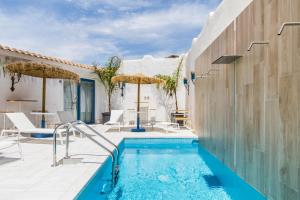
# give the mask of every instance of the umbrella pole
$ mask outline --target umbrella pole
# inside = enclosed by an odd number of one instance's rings
[[[45,113],[46,111],[46,79],[44,76],[43,80],[42,89],[42,113]],[[45,116],[46,115],[42,114],[42,118],[41,125],[42,128],[45,128]]]
[[[46,112],[46,78],[43,78],[42,87],[42,113],[44,113]],[[53,134],[49,134],[35,133],[36,134],[31,134],[32,137],[39,138],[52,137]],[[46,115],[42,114],[41,125],[40,127],[43,128],[47,127],[44,125],[46,125],[45,120],[45,116]]]
[[[138,83],[137,101],[137,127],[134,129],[132,129],[132,132],[145,132],[145,129],[140,127],[140,80]]]
[[[140,82],[138,82],[138,86],[137,101],[137,129],[140,129]]]

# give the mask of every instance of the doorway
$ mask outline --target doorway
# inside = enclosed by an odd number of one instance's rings
[[[77,112],[77,118],[82,121],[88,124],[96,123],[95,122],[95,82],[94,80],[86,79],[81,78],[77,88],[77,93],[78,97],[77,106],[78,107]]]
[[[68,111],[72,112],[73,115],[76,120],[77,118],[77,98],[78,100],[77,93],[77,83],[69,80],[65,80],[63,81],[64,99],[64,111]]]

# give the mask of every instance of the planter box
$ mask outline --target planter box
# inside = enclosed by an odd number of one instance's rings
[[[105,112],[103,113],[102,114],[102,122],[103,124],[109,121],[110,119],[110,112]]]

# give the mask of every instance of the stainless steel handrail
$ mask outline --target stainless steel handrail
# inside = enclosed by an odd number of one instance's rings
[[[96,140],[88,134],[76,126],[77,125],[72,124],[72,128],[73,128],[77,131],[84,135],[92,141],[97,144],[108,152],[109,152],[110,155],[112,159],[112,182],[114,186],[115,184],[115,180],[116,182],[115,175],[116,175],[115,170],[115,157],[114,152],[109,149]]]
[[[80,120],[76,121],[71,123],[74,124],[81,124],[88,128],[90,130],[97,135],[103,139],[111,145],[116,149],[117,157],[117,164],[119,164],[119,159],[120,151],[117,145],[116,145],[107,138],[101,134],[89,125],[84,122]]]
[[[118,162],[116,167],[115,165],[115,156],[113,151],[112,151],[96,140],[84,131],[77,127],[76,124],[83,124],[99,136],[107,141],[114,146],[117,146],[110,141],[95,130],[84,123],[85,122],[79,121],[74,121],[76,122],[72,122],[61,124],[59,124],[55,129],[53,135],[53,167],[57,166],[57,160],[56,162],[57,156],[57,147],[56,149],[57,144],[56,140],[57,140],[56,134],[58,129],[63,127],[66,128],[66,134],[67,132],[66,139],[66,154],[65,158],[69,158],[68,151],[69,144],[69,140],[70,128],[74,128],[77,131],[84,135],[99,146],[109,153],[112,160],[112,185],[115,185],[116,181],[116,177],[117,173],[116,170],[118,170]],[[119,158],[119,151],[117,148],[117,155]],[[119,160],[117,157],[117,161]]]
[[[64,123],[57,125],[54,130],[53,135],[53,165],[51,166],[56,167],[57,165],[57,160],[56,162],[57,154],[57,130],[61,128],[67,127],[71,125],[70,123]],[[68,136],[68,131],[67,134]]]

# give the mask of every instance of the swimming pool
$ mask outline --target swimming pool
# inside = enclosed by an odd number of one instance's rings
[[[76,199],[81,200],[93,199],[122,200],[188,200],[198,199],[205,200],[261,200],[265,199],[264,197],[245,182],[213,156],[200,146],[196,140],[190,139],[126,139],[119,145],[121,152],[119,180],[114,188],[111,192],[109,188],[111,181],[111,160],[109,159],[105,162],[77,196]]]

